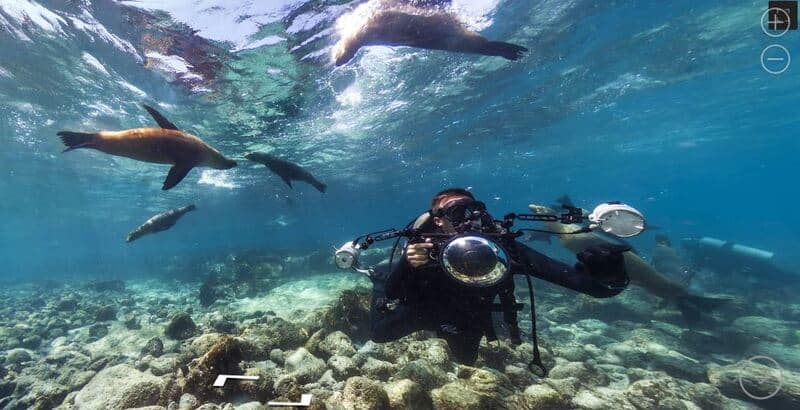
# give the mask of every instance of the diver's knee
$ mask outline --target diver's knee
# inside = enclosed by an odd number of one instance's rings
[[[386,331],[373,329],[371,332],[370,338],[373,342],[378,343],[384,343],[393,341],[397,339],[396,337],[393,337],[393,335]]]

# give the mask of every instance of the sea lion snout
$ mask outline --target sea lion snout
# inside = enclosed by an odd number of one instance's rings
[[[355,57],[358,48],[350,44],[351,41],[338,47],[334,51],[333,58],[335,66],[339,67],[345,64]]]
[[[223,165],[221,169],[228,169],[233,168],[237,166],[237,162],[234,160],[227,159],[223,162],[222,166]]]

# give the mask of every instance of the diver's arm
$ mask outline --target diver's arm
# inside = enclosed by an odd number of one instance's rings
[[[407,267],[403,261],[399,261],[390,267],[387,260],[375,266],[374,275],[370,278],[373,282],[373,291],[369,317],[370,325],[370,338],[374,341],[380,343],[398,339],[421,328],[419,322],[416,318],[413,308],[404,304],[395,304],[392,308],[388,307],[391,301],[400,297],[405,291],[401,281],[405,276]],[[390,294],[388,289],[393,290]]]
[[[535,277],[595,297],[602,298],[615,296],[625,289],[628,283],[628,277],[623,265],[609,274],[606,271],[602,278],[592,274],[585,264],[579,263],[574,267],[546,256],[521,243],[517,243],[518,251],[522,260],[527,262],[529,266],[528,272]]]
[[[411,268],[406,261],[404,255],[389,271],[386,277],[384,288],[386,297],[391,300],[398,299],[403,299],[406,293],[404,283],[408,276],[408,272]]]

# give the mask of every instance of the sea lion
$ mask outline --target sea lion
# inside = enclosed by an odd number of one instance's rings
[[[162,190],[169,190],[180,182],[192,168],[204,166],[219,169],[229,169],[236,166],[236,161],[229,159],[194,135],[182,131],[150,106],[143,105],[161,128],[139,128],[120,131],[104,131],[89,133],[62,131],[57,133],[67,147],[63,152],[81,148],[92,148],[112,155],[121,156],[152,163],[173,164],[162,186]]]
[[[306,182],[312,185],[319,191],[325,193],[327,185],[319,181],[308,171],[298,165],[278,158],[269,154],[258,152],[253,152],[245,155],[244,157],[249,160],[265,165],[271,171],[276,174],[292,189],[291,181],[294,180]]]
[[[686,286],[690,285],[692,277],[696,274],[695,270],[691,269],[675,248],[671,247],[671,242],[667,236],[659,233],[656,237],[656,246],[651,252],[651,261],[652,265],[656,270],[665,274],[672,278],[676,279]]]
[[[402,46],[495,56],[499,56],[511,60],[517,60],[528,50],[524,47],[510,43],[491,41],[464,27],[458,19],[448,13],[438,12],[431,14],[411,14],[396,10],[378,10],[367,18],[361,27],[347,27],[346,32],[334,48],[333,53],[335,66],[344,65],[354,57],[360,47],[373,45]]]
[[[195,205],[191,204],[186,206],[169,210],[154,216],[149,219],[144,223],[128,234],[126,242],[131,242],[139,238],[144,235],[160,232],[170,228],[185,214],[196,209]]]
[[[690,322],[698,319],[701,315],[730,300],[729,298],[719,297],[706,297],[691,294],[686,286],[669,278],[660,272],[633,251],[628,251],[623,253],[626,271],[630,278],[631,284],[639,286],[649,293],[675,303],[681,311],[685,319]],[[604,235],[594,231],[587,233],[575,233],[583,227],[577,224],[563,224],[559,222],[546,222],[547,229],[557,233],[562,244],[572,252],[576,254],[590,246],[608,243],[625,243],[617,238],[609,238]],[[532,204],[528,207],[536,214],[558,214],[555,210],[546,206]]]

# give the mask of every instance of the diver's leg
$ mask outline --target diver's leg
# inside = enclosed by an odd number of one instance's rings
[[[411,307],[404,305],[399,305],[391,310],[387,309],[379,303],[373,301],[370,313],[370,321],[371,339],[375,342],[381,343],[395,340],[421,329]]]
[[[387,283],[393,277],[388,263],[379,263],[374,269],[374,274],[372,278],[373,288],[370,310],[370,331],[372,340],[379,343],[395,340],[422,328],[416,319],[416,310],[412,306],[397,304],[390,308],[390,301],[386,294]]]
[[[483,332],[471,330],[467,331],[466,330],[454,334],[443,332],[439,332],[439,336],[446,340],[453,356],[457,362],[467,365],[473,365],[477,358],[480,341],[483,336]]]

